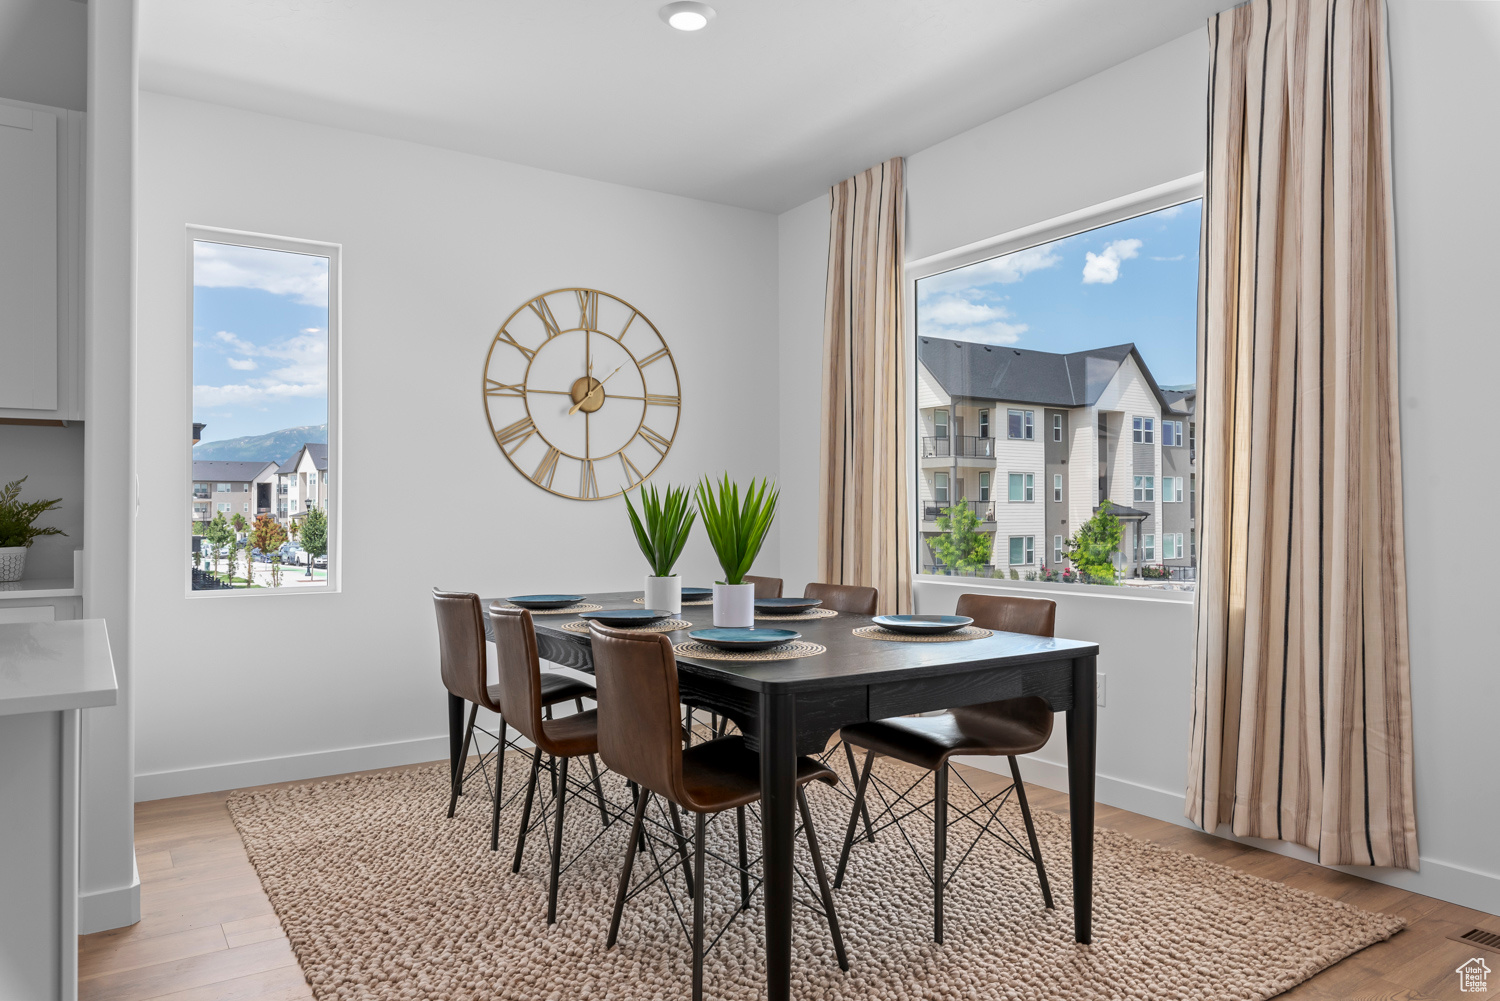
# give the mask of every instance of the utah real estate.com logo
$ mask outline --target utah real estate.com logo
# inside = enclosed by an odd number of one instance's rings
[[[1456,969],[1459,977],[1459,988],[1461,992],[1487,993],[1487,977],[1491,971],[1483,959],[1479,957],[1475,957]]]

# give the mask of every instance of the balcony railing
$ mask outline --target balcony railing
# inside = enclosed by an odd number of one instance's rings
[[[980,522],[995,522],[995,501],[966,500],[955,502],[940,501],[923,503],[923,522],[936,522],[939,517],[947,513],[955,504],[966,505],[970,507]]]
[[[950,436],[946,437],[922,437],[922,458],[943,457],[954,457],[993,458],[996,439],[976,436]]]

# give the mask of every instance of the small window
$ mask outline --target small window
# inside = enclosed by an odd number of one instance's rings
[[[986,439],[990,437],[990,413],[988,409],[983,409],[979,411],[979,437]]]
[[[1163,502],[1170,503],[1180,503],[1183,499],[1183,477],[1163,477],[1162,483],[1163,497]]]
[[[1022,502],[1024,499],[1024,483],[1023,474],[1015,473],[1008,474],[1008,502]]]
[[[949,475],[943,472],[935,473],[934,483],[935,501],[942,503],[946,503],[949,499]],[[295,509],[295,501],[293,501],[293,509]]]
[[[1053,540],[1053,563],[1062,563],[1064,558],[1064,537],[1061,535],[1054,535]]]
[[[947,410],[938,410],[934,412],[935,434],[937,438],[944,439],[949,436],[949,415]]]
[[[1034,411],[1028,410],[1024,412],[1024,440],[1034,440]]]
[[[1034,536],[1021,537],[1013,536],[1009,538],[1009,563],[1013,565],[1031,565],[1034,561]]]
[[[1155,437],[1155,418],[1144,418],[1144,442],[1148,444],[1154,443]]]
[[[1189,533],[1189,553],[1190,559],[1196,559],[1196,533],[1195,529],[1191,529]]]
[[[1195,450],[1196,448],[1196,424],[1191,421],[1188,425],[1188,443],[1190,449]]]
[[[990,491],[991,485],[990,474],[982,471],[979,475],[979,485],[980,495],[979,499],[986,502],[990,500]]]
[[[1063,477],[1061,473],[1054,474],[1053,481],[1053,498],[1054,502],[1061,502],[1063,499]]]
[[[1155,559],[1155,536],[1152,534],[1145,534],[1142,538],[1143,559],[1147,561],[1151,561]]]
[[[221,483],[216,483],[216,492],[230,492],[232,485],[229,483]]]
[[[1134,501],[1139,502],[1155,502],[1155,476],[1134,476]]]
[[[1024,475],[1024,479],[1025,485],[1024,489],[1026,502],[1030,502],[1034,501],[1034,474],[1029,473]]]
[[[1163,534],[1162,541],[1162,556],[1164,560],[1169,560],[1178,558],[1177,549],[1177,541],[1181,537],[1171,533]]]
[[[222,513],[229,514],[232,510],[232,504],[225,502],[219,502],[217,505],[217,511]]]
[[[1143,443],[1143,423],[1144,419],[1140,417],[1135,417],[1132,422],[1133,436],[1134,443]]]
[[[1054,414],[1052,426],[1052,440],[1055,442],[1062,442],[1062,414]]]
[[[1012,439],[1020,439],[1024,437],[1025,424],[1024,417],[1022,410],[1008,410],[1007,417],[1007,423],[1008,437]]]
[[[1189,504],[1191,509],[1190,516],[1194,516],[1196,509],[1196,474],[1190,474],[1189,479]]]

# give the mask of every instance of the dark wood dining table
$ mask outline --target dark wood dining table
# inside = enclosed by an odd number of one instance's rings
[[[794,884],[795,761],[798,755],[821,753],[839,728],[855,723],[1024,696],[1040,696],[1057,712],[1066,712],[1075,940],[1091,942],[1096,729],[1096,643],[1002,632],[983,638],[951,642],[901,642],[858,637],[851,630],[871,624],[871,617],[842,613],[833,617],[785,622],[806,640],[826,647],[826,653],[790,660],[752,662],[678,656],[679,686],[683,701],[730,717],[761,756],[767,995],[773,1001],[791,998],[791,951]],[[593,670],[589,635],[559,628],[577,617],[564,614],[533,615],[540,658],[589,673]],[[638,608],[639,591],[587,594],[586,601],[608,608]],[[697,628],[712,626],[711,604],[685,605],[679,617]],[[675,643],[688,640],[687,630],[669,634]]]

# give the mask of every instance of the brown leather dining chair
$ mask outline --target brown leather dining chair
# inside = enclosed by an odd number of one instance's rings
[[[811,582],[804,589],[804,598],[821,600],[821,607],[845,613],[874,616],[877,612],[880,592],[875,587]]]
[[[568,773],[571,758],[587,756],[592,773],[592,790],[596,795],[603,824],[607,827],[611,819],[600,781],[595,756],[598,750],[597,710],[586,710],[559,719],[544,717],[543,681],[531,611],[492,604],[489,611],[499,664],[498,700],[508,723],[534,744],[531,771],[517,838],[512,872],[519,872],[537,792],[542,756],[547,755],[556,769],[552,801],[554,829],[550,852],[547,923],[555,923],[560,872],[565,808],[570,792]],[[576,783],[571,792],[575,798],[589,787]]]
[[[702,999],[704,949],[706,830],[709,816],[735,809],[738,831],[741,912],[749,905],[748,865],[745,826],[746,807],[761,800],[759,756],[747,747],[742,736],[722,737],[683,749],[678,712],[680,692],[672,642],[664,635],[606,628],[596,623],[591,626],[593,659],[599,693],[599,751],[607,767],[637,783],[640,789],[619,882],[606,948],[616,944],[648,806],[654,795],[694,814],[692,885],[693,915],[691,938],[694,1001]],[[796,796],[819,889],[820,907],[828,923],[840,968],[847,971],[848,962],[804,787],[814,780],[836,785],[838,779],[831,770],[806,756],[797,759]],[[641,886],[660,877],[669,888],[663,867],[677,867],[672,853]]]
[[[744,583],[750,583],[755,585],[755,598],[778,598],[782,596],[783,590],[783,580],[779,578],[761,577],[746,575],[742,578]]]
[[[498,818],[503,803],[501,797],[505,751],[508,745],[506,721],[499,704],[499,686],[487,686],[486,636],[484,632],[480,597],[475,593],[443,591],[435,588],[433,594],[438,630],[441,676],[451,700],[455,700],[460,712],[463,702],[470,705],[467,724],[464,728],[460,748],[450,761],[450,795],[447,816],[453,818],[466,775],[466,764],[475,728],[495,739],[496,779],[492,792],[491,850],[498,849]],[[594,698],[594,685],[559,673],[548,672],[542,675],[540,685],[542,704],[548,707],[571,699],[582,712],[582,698]],[[475,725],[479,708],[501,715],[498,735]],[[476,769],[482,771],[486,761],[483,754]]]
[[[953,709],[934,716],[892,718],[844,727],[839,736],[847,743],[867,750],[836,874],[834,887],[841,886],[870,782],[874,758],[883,754],[934,773],[934,863],[930,871],[934,895],[934,941],[943,943],[943,903],[945,886],[970,853],[965,851],[952,872],[946,872],[950,759],[955,755],[1007,756],[1013,781],[1006,789],[982,801],[967,816],[988,815],[974,842],[989,833],[1035,864],[1045,907],[1052,909],[1053,901],[1016,757],[1042,748],[1051,734],[1054,716],[1044,699],[1024,697]],[[973,618],[975,624],[987,629],[1051,637],[1054,633],[1056,603],[1050,600],[1004,596],[965,594],[958,599],[957,614]],[[998,817],[999,809],[1013,792],[1021,812],[1030,849],[1024,848]],[[880,814],[878,830],[900,821],[895,809],[912,809],[899,792]],[[998,824],[1003,834],[991,829]]]

